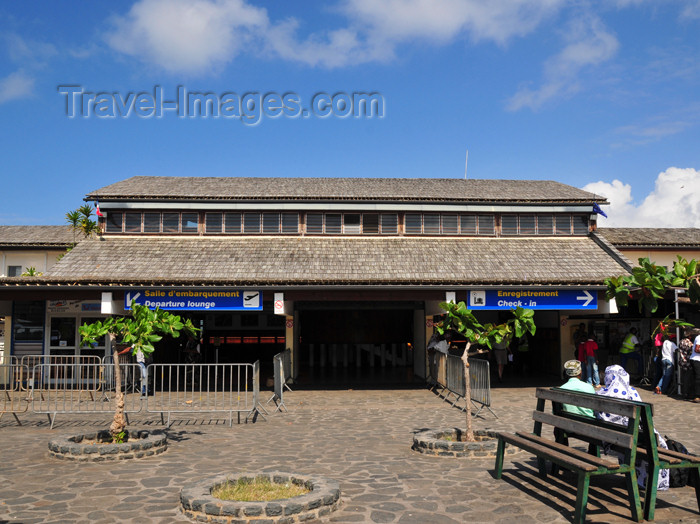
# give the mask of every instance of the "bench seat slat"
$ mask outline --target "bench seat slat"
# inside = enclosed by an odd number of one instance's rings
[[[700,456],[691,455],[678,452],[673,450],[665,449],[659,447],[658,450],[660,458],[664,460],[668,460],[668,458],[674,458],[688,461],[694,463],[700,463]]]
[[[675,465],[683,463],[685,460],[689,464],[696,464],[700,463],[700,457],[695,457],[659,447],[658,450],[658,456],[660,461],[664,461],[670,465]],[[640,458],[648,461],[648,454],[644,448],[638,448],[637,453]]]
[[[515,434],[507,433],[497,433],[498,438],[510,444],[515,445],[540,457],[544,458],[562,465],[586,472],[596,472],[599,468],[591,463],[585,462],[574,457],[567,453],[563,453],[519,436]]]
[[[644,403],[613,398],[594,394],[590,394],[556,388],[537,388],[536,393],[537,398],[548,400],[553,402],[566,403],[588,408],[594,411],[618,414],[630,418],[637,416],[637,412]]]
[[[595,426],[584,421],[579,421],[539,411],[533,411],[533,420],[560,428],[567,432],[582,435],[625,448],[632,448],[634,439],[633,435],[620,431]],[[621,426],[621,430],[627,430]]]
[[[595,456],[578,449],[572,448],[570,447],[552,440],[546,439],[533,434],[529,434],[521,432],[516,432],[517,437],[518,436],[562,452],[566,453],[593,464],[610,470],[619,469],[619,462],[615,459],[611,459]]]

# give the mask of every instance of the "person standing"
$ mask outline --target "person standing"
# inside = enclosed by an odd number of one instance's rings
[[[636,360],[638,366],[637,371],[638,375],[644,375],[644,366],[642,357],[639,351],[640,344],[636,335],[637,333],[636,328],[632,327],[629,331],[622,343],[621,347],[619,351],[621,358],[620,365],[629,373],[627,366],[627,362],[629,358]]]
[[[145,397],[148,393],[147,371],[146,362],[146,358],[143,350],[139,348],[135,353],[136,361],[139,366],[141,374],[141,395]]]
[[[585,343],[588,335],[584,332],[578,343],[575,358],[581,362],[582,370],[582,376],[581,380],[587,381],[587,373],[586,375],[587,368],[587,364]]]
[[[693,385],[693,374],[692,363],[690,359],[693,352],[693,346],[692,331],[686,330],[682,339],[679,343],[679,361],[681,385],[681,394],[684,399],[692,399]]]
[[[693,351],[690,357],[694,377],[693,384],[693,393],[694,397],[693,402],[700,403],[700,334],[695,337],[693,347]]]
[[[509,345],[509,337],[505,337],[499,342],[494,344],[494,353],[498,371],[498,378],[499,382],[503,382],[503,375],[505,367],[508,361]]]
[[[581,342],[585,341],[587,337],[587,331],[585,323],[581,322],[573,334],[574,354],[574,358],[578,358],[578,350]]]
[[[600,388],[600,382],[599,373],[597,352],[599,348],[597,342],[589,335],[583,345],[583,351],[585,356],[586,370],[586,381],[597,389]]]
[[[529,341],[527,333],[525,333],[518,339],[517,346],[517,364],[518,372],[524,375],[526,372],[530,371],[531,366],[530,364],[530,360]]]
[[[147,380],[148,372],[147,374],[146,359],[145,354],[141,348],[139,348],[133,353],[135,357],[140,370],[141,379],[140,384],[141,388],[141,395],[145,397],[149,391]],[[132,350],[132,347],[129,346],[124,349],[117,354],[119,355],[124,354]]]
[[[670,340],[669,336],[665,334],[663,337],[663,342],[661,348],[661,377],[655,388],[655,394],[667,393],[671,384],[674,366],[674,357],[677,347],[675,343]]]

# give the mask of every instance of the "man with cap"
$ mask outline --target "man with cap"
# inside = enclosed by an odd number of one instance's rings
[[[561,389],[595,394],[595,389],[592,384],[581,380],[582,370],[581,362],[578,360],[570,360],[564,363],[565,374],[569,377],[567,382],[561,386]],[[564,411],[575,414],[591,418],[596,418],[592,409],[565,404],[563,406]]]

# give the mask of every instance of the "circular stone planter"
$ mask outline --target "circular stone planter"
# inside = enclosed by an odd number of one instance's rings
[[[413,438],[412,449],[420,453],[438,456],[455,457],[495,458],[497,450],[498,441],[495,432],[479,430],[475,430],[474,434],[477,441],[469,442],[464,441],[464,431],[457,428],[448,428],[435,430],[426,430],[416,433]],[[513,454],[519,450],[513,446],[508,446],[505,450],[506,454]]]
[[[186,516],[198,522],[231,523],[252,523],[256,522],[293,523],[305,521],[325,516],[336,510],[340,503],[340,490],[338,482],[325,478],[277,472],[253,473],[215,476],[183,487],[180,496],[181,509]],[[229,501],[216,498],[211,494],[214,488],[228,481],[236,481],[243,478],[251,480],[258,478],[269,480],[274,483],[291,482],[305,486],[310,492],[300,496],[270,501]]]
[[[143,458],[161,454],[167,449],[167,436],[161,431],[137,430],[125,430],[126,435],[123,443],[112,443],[109,431],[104,430],[95,433],[56,438],[51,440],[48,445],[50,454],[58,458],[70,460],[98,462],[112,460],[123,460]]]

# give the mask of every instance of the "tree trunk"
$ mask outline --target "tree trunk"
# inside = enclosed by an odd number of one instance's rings
[[[471,406],[471,395],[470,372],[470,366],[468,360],[468,356],[471,343],[468,341],[461,359],[463,363],[465,384],[465,395],[466,407],[465,411],[466,415],[466,431],[465,435],[466,441],[475,441],[472,425]]]
[[[117,440],[117,435],[123,431],[126,425],[124,414],[124,409],[125,405],[124,394],[121,387],[121,372],[118,349],[117,345],[115,344],[113,352],[115,389],[115,414],[110,429],[113,440]]]

